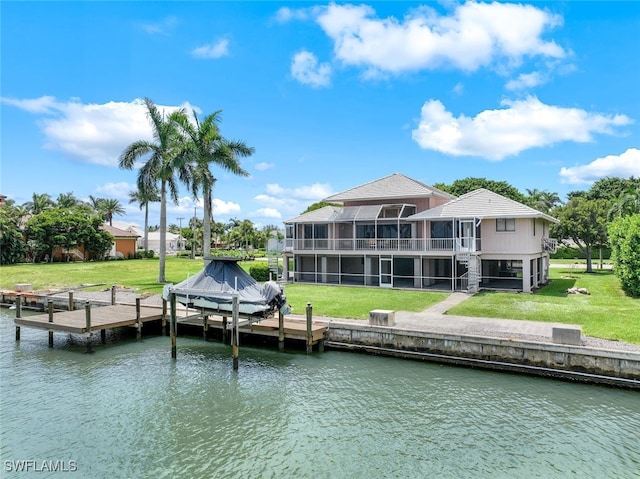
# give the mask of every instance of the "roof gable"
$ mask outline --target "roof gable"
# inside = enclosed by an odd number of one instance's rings
[[[350,189],[340,193],[335,194],[324,199],[324,201],[329,202],[359,201],[366,200],[383,200],[387,201],[395,199],[404,198],[418,197],[422,198],[435,195],[447,198],[456,198],[454,196],[398,173],[395,173],[388,176]]]
[[[111,226],[107,224],[102,224],[101,229],[108,232],[112,235],[117,238],[137,238],[140,236],[135,233]]]
[[[418,213],[410,217],[411,220],[424,219],[432,219],[467,218],[471,217],[482,218],[498,218],[502,217],[523,218],[543,218],[558,224],[558,220],[548,215],[516,201],[486,189],[480,188],[465,194],[445,204],[429,210]]]

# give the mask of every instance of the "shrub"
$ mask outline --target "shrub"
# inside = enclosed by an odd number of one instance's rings
[[[249,273],[256,281],[260,282],[264,282],[270,280],[270,276],[271,272],[267,264],[254,264],[249,269]],[[281,272],[281,268],[279,268],[279,275]],[[274,280],[277,278],[273,278]]]
[[[608,229],[609,235],[609,240],[612,246],[612,255],[614,270],[620,280],[623,290],[628,294],[635,297],[640,297],[640,214],[637,214],[618,218],[610,224]]]

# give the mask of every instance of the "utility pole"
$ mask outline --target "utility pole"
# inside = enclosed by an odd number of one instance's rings
[[[178,240],[179,244],[178,249],[181,250],[183,242],[182,244],[182,240],[181,234],[182,226],[182,220],[185,218],[183,217],[179,217],[177,218],[179,221],[179,228],[180,228],[179,232],[179,236]]]

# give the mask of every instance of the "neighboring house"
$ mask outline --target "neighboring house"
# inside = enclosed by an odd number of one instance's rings
[[[167,254],[171,254],[180,251],[184,251],[185,239],[177,234],[171,233],[167,231],[166,234],[166,250]],[[148,249],[154,251],[158,253],[160,249],[160,231],[148,232]]]
[[[555,218],[485,189],[477,189],[458,198],[400,174],[395,174],[328,197],[323,201],[343,206],[328,206],[285,221],[286,233],[285,256],[293,261],[292,280],[299,282],[427,289],[474,291],[481,289],[505,289],[529,292],[548,281],[549,254],[555,252],[556,240],[549,238],[549,224],[558,222]],[[290,278],[289,272],[285,271],[284,278]]]
[[[114,227],[104,223],[101,228],[111,234],[114,238],[114,242],[108,256],[113,257],[121,257],[129,259],[134,258],[137,250],[137,241],[139,237],[136,233]]]

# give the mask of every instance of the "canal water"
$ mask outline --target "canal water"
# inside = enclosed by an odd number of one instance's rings
[[[343,352],[330,351],[308,355],[300,351],[280,353],[270,348],[240,347],[240,370],[233,373],[230,347],[215,341],[178,337],[178,361],[171,361],[168,337],[116,338],[110,334],[106,345],[95,344],[94,354],[86,354],[82,338],[56,333],[54,349],[48,348],[48,332],[22,328],[20,342],[16,344],[13,311],[0,311],[0,457],[0,477],[161,478],[513,478],[640,478],[640,392]]]

